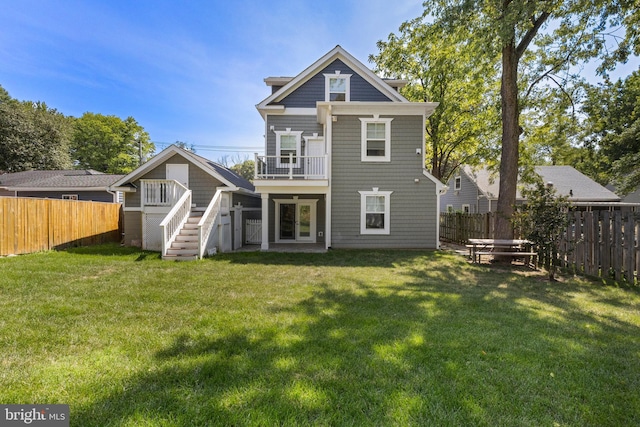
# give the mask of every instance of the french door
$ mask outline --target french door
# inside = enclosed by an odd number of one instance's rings
[[[315,242],[316,218],[316,208],[317,200],[276,200],[277,236],[277,241],[282,242]]]

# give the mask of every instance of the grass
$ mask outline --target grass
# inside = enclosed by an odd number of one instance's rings
[[[546,282],[542,273],[467,264],[462,257],[442,252],[398,251],[334,251],[322,254],[243,253],[219,255],[199,262],[174,263],[159,260],[157,254],[109,245],[0,259],[0,403],[65,403],[71,406],[71,426],[286,425],[591,426],[640,425],[640,294],[637,288],[616,288],[571,277],[555,283]]]

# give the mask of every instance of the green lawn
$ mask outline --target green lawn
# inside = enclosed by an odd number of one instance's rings
[[[637,288],[618,288],[573,278],[547,283],[542,273],[468,264],[462,257],[442,252],[400,251],[334,251],[324,254],[244,253],[221,255],[203,261],[178,263],[158,260],[158,255],[112,245],[0,259],[0,403],[65,403],[71,406],[71,426],[136,425],[274,425],[595,426],[640,426],[640,293]]]

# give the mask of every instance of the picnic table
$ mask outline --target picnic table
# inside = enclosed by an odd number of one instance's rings
[[[532,250],[533,243],[527,240],[519,239],[469,239],[466,246],[469,250],[469,256],[474,263],[481,263],[481,256],[506,256],[523,259],[528,266],[532,259],[535,267],[538,253]]]

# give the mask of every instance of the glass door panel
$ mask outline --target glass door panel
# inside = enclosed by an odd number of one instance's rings
[[[294,241],[296,237],[296,229],[295,225],[296,219],[296,204],[280,204],[280,228],[280,234],[279,238],[283,240],[289,239]]]

